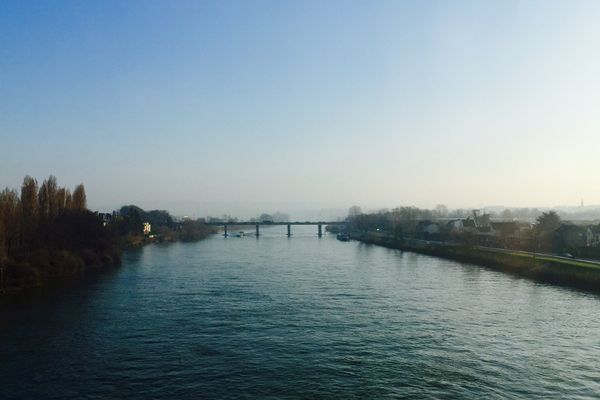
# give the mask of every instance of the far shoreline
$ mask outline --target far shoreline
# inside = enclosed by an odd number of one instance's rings
[[[600,266],[584,266],[574,262],[555,260],[550,261],[542,257],[535,258],[532,253],[531,256],[500,253],[485,249],[466,246],[443,246],[428,242],[411,241],[398,238],[377,236],[373,234],[357,232],[349,232],[350,238],[359,242],[404,251],[467,263],[525,278],[540,282],[579,289],[600,294]]]

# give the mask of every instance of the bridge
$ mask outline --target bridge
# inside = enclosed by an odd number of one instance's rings
[[[322,225],[336,225],[343,224],[343,221],[321,221],[313,222],[309,221],[299,222],[301,221],[293,222],[272,222],[268,221],[260,222],[236,222],[230,221],[228,222],[207,222],[206,225],[217,226],[222,226],[224,229],[224,236],[228,238],[228,226],[255,226],[255,234],[257,238],[260,236],[260,225],[267,226],[287,226],[287,236],[290,237],[292,236],[291,225],[316,225],[318,228],[317,233],[319,238],[322,237]]]

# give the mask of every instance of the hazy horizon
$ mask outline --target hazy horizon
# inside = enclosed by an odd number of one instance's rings
[[[7,1],[0,4],[0,185],[17,189],[27,173],[40,180],[53,173],[62,185],[86,184],[90,208],[106,211],[125,204],[169,210],[175,214],[248,216],[277,210],[294,215],[346,209],[353,204],[372,209],[411,205],[428,209],[442,203],[451,208],[480,208],[495,205],[549,208],[559,205],[600,204],[600,187],[594,179],[599,174],[600,122],[596,114],[600,103],[600,56],[597,50],[600,33],[600,3],[591,1],[471,2],[206,2],[79,2],[31,3]]]
[[[147,210],[157,209],[166,210],[178,217],[202,218],[209,217],[220,218],[225,215],[242,220],[247,220],[258,217],[263,213],[269,214],[278,212],[289,215],[291,221],[333,221],[347,217],[350,206],[346,207],[330,207],[324,206],[320,207],[316,204],[270,203],[263,202],[247,204],[242,207],[235,203],[222,202],[214,203],[199,203],[195,202],[175,204],[166,204],[161,202],[141,201],[115,205],[114,207],[108,206],[97,207],[93,209],[102,212],[110,212],[114,210],[118,210],[121,206],[133,204]],[[452,213],[460,209],[469,215],[473,209],[488,213],[499,213],[504,210],[521,210],[526,209],[544,211],[553,210],[581,219],[600,219],[600,205],[588,205],[580,206],[558,205],[551,207],[522,206],[489,206],[457,207],[447,209]],[[390,207],[361,207],[362,213],[371,213],[383,210],[391,210],[397,207],[414,206],[409,204],[398,204]],[[593,215],[593,218],[587,218],[586,215]],[[432,210],[436,207],[426,207]]]

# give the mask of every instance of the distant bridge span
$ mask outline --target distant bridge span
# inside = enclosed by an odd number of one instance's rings
[[[310,221],[305,221],[303,222],[297,221],[295,222],[209,222],[205,224],[215,226],[222,226],[224,229],[224,236],[228,238],[228,226],[255,226],[256,233],[256,237],[260,237],[260,225],[267,226],[283,226],[283,225],[287,226],[287,236],[291,238],[291,225],[316,225],[318,228],[318,232],[317,230],[318,237],[322,237],[322,225],[334,225],[343,224],[343,221],[318,221],[314,222]]]

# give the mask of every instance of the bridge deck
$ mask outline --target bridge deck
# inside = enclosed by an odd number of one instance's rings
[[[342,221],[319,221],[315,222],[307,221],[302,222],[298,221],[294,222],[207,222],[206,225],[221,226],[227,225],[232,226],[243,226],[247,225],[250,226],[254,226],[257,224],[266,226],[273,225],[278,225],[282,226],[291,225],[333,225],[345,223]]]

